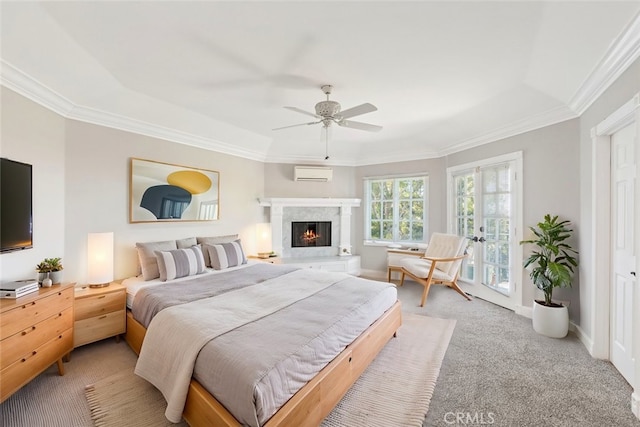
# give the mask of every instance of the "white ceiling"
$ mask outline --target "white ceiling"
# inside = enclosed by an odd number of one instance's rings
[[[332,128],[329,164],[357,165],[435,157],[578,116],[640,53],[640,1],[467,2],[395,1],[183,2],[94,2],[1,2],[2,84],[71,118],[119,128],[264,161],[323,163],[325,151],[320,125],[296,127],[275,132],[273,128],[311,121],[310,117],[282,108],[289,105],[313,112],[315,103],[325,98],[319,86],[333,84],[332,99],[341,103],[343,110],[370,101],[379,110],[352,119],[385,127],[379,134],[338,127]]]

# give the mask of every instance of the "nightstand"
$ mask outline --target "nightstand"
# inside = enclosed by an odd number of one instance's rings
[[[74,348],[110,337],[115,336],[119,340],[119,335],[126,332],[126,294],[125,287],[118,283],[112,283],[104,288],[76,287],[75,291],[74,312]]]
[[[258,256],[250,255],[246,258],[250,259],[268,263],[277,264],[281,264],[280,257],[274,257],[262,258]]]

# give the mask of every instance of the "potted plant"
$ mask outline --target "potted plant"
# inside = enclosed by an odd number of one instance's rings
[[[63,267],[61,263],[61,258],[57,257],[58,258],[45,258],[43,261],[36,265],[36,270],[38,273],[38,281],[41,285],[44,279],[48,274],[50,279],[52,280],[52,284],[57,284],[61,283]]]
[[[519,244],[533,244],[535,248],[531,255],[524,261],[524,268],[528,270],[530,277],[537,288],[543,291],[545,300],[535,300],[533,305],[532,318],[533,327],[536,332],[550,337],[561,338],[567,336],[569,325],[568,307],[552,302],[553,288],[570,287],[574,268],[578,266],[578,260],[573,256],[579,254],[565,241],[572,236],[573,229],[568,228],[570,223],[568,220],[559,221],[557,216],[546,214],[543,221],[537,224],[537,228],[529,227],[536,239],[522,240]]]

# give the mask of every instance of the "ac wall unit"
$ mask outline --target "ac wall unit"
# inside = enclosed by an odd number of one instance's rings
[[[326,182],[331,181],[333,172],[332,168],[325,167],[303,166],[295,166],[294,171],[294,181],[305,181]]]

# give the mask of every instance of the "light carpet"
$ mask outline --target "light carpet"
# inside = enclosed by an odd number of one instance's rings
[[[363,427],[422,426],[434,390],[440,367],[455,326],[455,320],[435,318],[403,313],[403,323],[396,337],[389,342],[323,423],[323,427]],[[111,376],[87,387],[86,396],[90,407],[92,419],[97,427],[120,427],[124,425],[139,427],[150,427],[174,425],[167,421],[164,415],[166,403],[160,392],[148,383],[136,376],[129,370]]]

